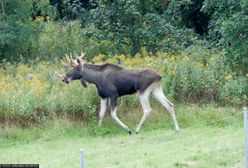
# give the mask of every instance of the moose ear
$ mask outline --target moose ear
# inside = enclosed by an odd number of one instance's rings
[[[81,59],[79,58],[77,58],[77,63],[80,64],[81,64]]]
[[[82,66],[83,64],[83,62],[81,58],[77,57],[77,60],[76,60],[78,64],[78,65]]]

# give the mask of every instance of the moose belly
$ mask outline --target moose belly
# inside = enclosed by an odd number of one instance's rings
[[[128,87],[118,88],[118,95],[120,96],[132,94],[137,92],[137,91],[134,86],[132,87]]]
[[[118,83],[116,86],[119,97],[120,96],[132,94],[137,92],[137,89],[135,85],[135,82],[130,81],[126,80],[128,81]]]

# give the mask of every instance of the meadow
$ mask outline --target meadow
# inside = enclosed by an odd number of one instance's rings
[[[221,1],[217,0],[184,0],[180,1],[166,0],[125,0],[121,1],[103,0],[0,0],[0,139],[0,163],[39,163],[42,168],[53,167],[79,167],[79,149],[84,148],[86,167],[135,167],[139,168],[204,167],[243,167],[243,130],[242,107],[247,105],[248,99],[248,26],[247,0],[236,1],[230,0]],[[134,134],[130,136],[118,126],[108,114],[104,120],[102,128],[98,127],[98,114],[100,106],[100,98],[97,94],[95,86],[91,85],[84,89],[77,80],[68,85],[55,78],[55,72],[66,73],[69,69],[61,66],[59,60],[64,58],[66,53],[75,56],[81,52],[85,52],[84,62],[96,64],[113,63],[128,68],[147,67],[155,69],[161,74],[163,90],[168,99],[175,105],[175,111],[181,131],[175,134],[171,120],[165,113],[164,109],[151,97],[150,101],[154,111],[143,126],[140,134]],[[142,115],[142,110],[137,96],[133,95],[118,99],[118,116],[134,130]]]
[[[211,58],[205,65],[201,59],[195,59],[193,55],[169,55],[160,51],[151,57],[144,49],[134,57],[119,55],[109,58],[104,55],[99,55],[88,61],[96,64],[104,62],[115,63],[129,68],[138,67],[152,67],[162,74],[164,91],[168,98],[174,102],[176,114],[181,129],[180,133],[175,133],[172,123],[162,107],[153,97],[150,98],[153,111],[143,127],[140,134],[128,135],[117,125],[108,114],[104,120],[103,127],[99,128],[97,124],[100,99],[97,94],[95,86],[91,85],[86,89],[81,86],[79,82],[73,82],[67,86],[54,76],[54,72],[68,72],[57,62],[42,62],[31,64],[12,64],[5,61],[0,69],[1,74],[8,74],[0,76],[0,114],[1,126],[0,137],[1,163],[37,163],[44,167],[79,167],[79,149],[84,148],[86,167],[150,167],[239,167],[243,165],[243,125],[241,104],[246,100],[246,76],[238,78],[218,67],[215,60]],[[132,95],[118,99],[119,105],[118,116],[134,130],[141,118],[142,112],[137,95]],[[218,74],[214,73],[218,70]]]
[[[176,112],[181,130],[178,134],[175,132],[171,121],[163,109],[156,102],[153,106],[153,112],[146,122],[142,129],[140,134],[135,134],[129,135],[116,124],[109,115],[106,116],[102,128],[99,128],[96,121],[92,120],[87,122],[81,121],[71,121],[65,118],[47,122],[44,126],[27,128],[12,127],[8,127],[1,131],[0,142],[0,147],[1,153],[0,157],[1,163],[35,163],[44,168],[55,167],[79,167],[79,149],[83,148],[85,153],[85,167],[119,168],[132,167],[152,168],[181,167],[231,167],[243,167],[243,134],[242,109],[236,108],[220,107],[213,104],[180,104],[176,105]],[[120,118],[134,129],[142,114],[141,107],[125,113],[120,113]]]
[[[54,72],[66,73],[70,69],[65,69],[58,60],[53,62],[43,61],[44,62],[25,64],[22,63],[14,64],[7,62],[2,63],[0,69],[0,105],[0,120],[2,125],[18,125],[22,127],[28,127],[37,124],[41,124],[54,118],[61,117],[66,117],[72,120],[89,120],[96,117],[98,112],[100,99],[97,94],[95,86],[91,85],[86,89],[81,86],[78,81],[70,83],[68,86],[55,77]],[[208,102],[217,103],[220,105],[230,105],[236,107],[244,104],[247,100],[247,79],[247,74],[242,76],[236,76],[225,70],[215,58],[217,56],[210,52],[205,52],[204,56],[209,58],[207,61],[202,58],[196,58],[194,54],[187,54],[183,53],[179,55],[172,55],[162,52],[158,52],[154,55],[150,55],[146,50],[143,50],[133,57],[122,55],[118,55],[109,58],[104,55],[98,55],[91,59],[85,61],[96,64],[107,63],[112,63],[119,64],[126,68],[145,67],[149,67],[157,70],[162,76],[163,90],[169,100],[180,103],[187,102],[210,103]],[[138,97],[134,96],[128,96],[119,100],[120,108],[128,106],[134,108],[138,106]],[[123,111],[130,111],[129,108]],[[151,99],[153,103],[155,99]]]

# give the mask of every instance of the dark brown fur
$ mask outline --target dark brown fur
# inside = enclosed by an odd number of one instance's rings
[[[79,79],[86,82],[95,84],[97,88],[99,96],[103,98],[109,98],[111,101],[111,107],[116,107],[116,99],[121,96],[131,94],[138,92],[142,94],[151,84],[160,81],[161,77],[158,72],[154,70],[146,68],[134,69],[127,69],[115,64],[105,64],[99,65],[87,64],[83,64],[75,68],[70,72],[66,74],[65,83],[68,78],[75,80]]]

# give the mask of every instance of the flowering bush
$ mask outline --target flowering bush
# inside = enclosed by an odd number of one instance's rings
[[[14,122],[20,124],[27,125],[31,123],[43,122],[44,120],[59,116],[73,118],[71,119],[83,118],[87,119],[95,115],[99,101],[95,87],[91,86],[84,90],[78,81],[67,85],[56,79],[53,75],[54,71],[65,71],[58,65],[47,62],[41,62],[34,66],[30,66],[22,64],[15,65],[5,62],[0,67],[0,119],[2,123]],[[190,53],[183,53],[176,55],[169,55],[162,52],[158,52],[152,55],[143,49],[134,56],[117,55],[109,58],[103,55],[95,56],[91,61],[96,64],[108,62],[118,64],[128,68],[137,67],[150,67],[156,69],[162,76],[163,88],[166,95],[171,99],[175,101],[187,102],[192,101],[211,101],[228,104],[240,105],[248,100],[248,76],[238,76],[225,69],[221,61],[218,61],[219,56],[214,53],[202,52],[198,55],[194,52]],[[137,98],[130,96],[121,100],[120,106],[127,104],[135,105],[133,100]]]

